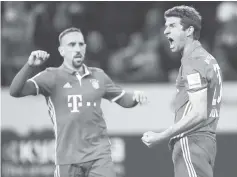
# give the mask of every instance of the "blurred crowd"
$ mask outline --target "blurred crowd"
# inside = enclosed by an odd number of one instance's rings
[[[16,1],[12,2],[1,2],[1,82],[2,86],[9,86],[13,78],[19,70],[25,63],[31,51],[38,49],[45,50],[51,54],[51,58],[39,69],[43,70],[47,67],[56,67],[61,65],[63,59],[60,56],[58,50],[58,36],[61,31],[69,27],[77,27],[81,29],[85,37],[87,45],[86,63],[88,66],[99,67],[103,69],[115,80],[119,82],[172,82],[176,79],[181,57],[179,54],[170,52],[168,43],[163,34],[164,28],[164,20],[163,15],[165,10],[175,5],[182,5],[177,2],[84,2],[77,1],[71,2],[19,2]],[[197,8],[203,17],[203,28],[201,34],[201,41],[207,50],[213,54],[217,59],[222,69],[225,80],[237,80],[237,2],[187,2],[186,5],[192,5]]]

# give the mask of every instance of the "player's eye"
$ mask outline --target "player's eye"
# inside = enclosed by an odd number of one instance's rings
[[[175,27],[175,24],[170,24],[169,28],[170,27],[171,28]]]
[[[77,44],[75,43],[69,43],[70,48],[71,47],[73,47]]]
[[[82,46],[81,47],[85,45],[86,44],[82,42],[78,44],[80,45],[78,46]]]

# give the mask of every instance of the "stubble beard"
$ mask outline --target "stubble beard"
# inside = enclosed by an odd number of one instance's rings
[[[72,65],[75,69],[79,69],[83,64],[84,62],[84,58],[83,58],[79,61],[76,60],[78,59],[73,59],[72,61]]]
[[[72,61],[72,66],[76,69],[78,69],[82,66],[83,62],[82,60],[79,64],[79,62]]]

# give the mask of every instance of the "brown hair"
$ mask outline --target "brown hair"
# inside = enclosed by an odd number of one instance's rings
[[[197,40],[200,38],[201,24],[202,17],[201,16],[198,11],[194,8],[189,6],[181,5],[183,6],[176,6],[172,8],[165,11],[164,15],[165,19],[167,17],[179,17],[181,20],[181,25],[182,25],[184,30],[190,27],[191,26],[193,26],[194,29],[193,38]]]

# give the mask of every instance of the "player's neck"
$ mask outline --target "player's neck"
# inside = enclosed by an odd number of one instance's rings
[[[84,73],[84,68],[82,64],[79,68],[76,68],[66,62],[62,63],[69,69],[73,71],[79,72],[80,75],[83,75]]]
[[[188,38],[185,43],[184,46],[184,47],[181,53],[183,57],[188,53],[189,49],[192,45],[192,43],[196,40],[189,38]]]

